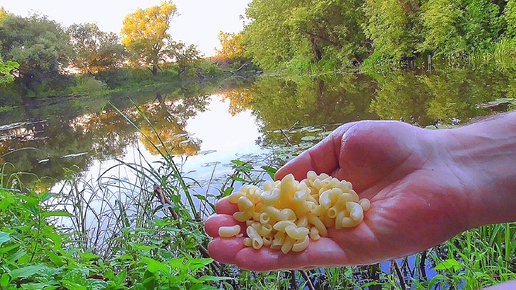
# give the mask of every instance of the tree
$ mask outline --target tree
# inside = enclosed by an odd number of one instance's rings
[[[159,64],[166,59],[167,47],[171,41],[171,37],[167,32],[170,26],[170,21],[177,11],[176,6],[170,2],[164,2],[159,6],[154,6],[147,9],[139,9],[135,12],[126,16],[123,22],[123,26],[121,31],[122,43],[128,51],[134,53],[134,59],[137,64],[145,64],[151,66],[152,73],[155,77],[158,72]]]
[[[451,57],[463,54],[466,50],[466,45],[459,28],[459,20],[463,13],[459,2],[444,0],[429,0],[421,6],[421,14],[423,29],[424,40],[419,49],[423,52],[433,53],[437,56],[444,56]]]
[[[498,17],[501,11],[499,6],[490,2],[489,0],[465,0],[465,6],[463,16],[460,22],[461,28],[464,32],[464,37],[466,44],[470,50],[481,50],[489,48],[498,38],[503,25],[502,18]]]
[[[87,24],[74,24],[67,29],[70,36],[70,40],[74,50],[75,54],[72,62],[75,67],[79,69],[82,73],[93,74],[113,68],[120,67],[124,61],[125,53],[124,47],[120,44],[118,36],[114,33],[107,33],[100,30],[96,24],[89,23]]]
[[[68,64],[72,51],[69,41],[69,36],[60,25],[53,21],[48,20],[46,16],[41,16],[35,14],[28,18],[10,15],[4,18],[0,30],[0,52],[6,61],[11,61],[19,63],[18,75],[17,79],[28,89],[35,90],[39,87],[44,85],[46,89],[55,88],[64,75],[64,69]]]
[[[180,76],[186,72],[188,68],[188,65],[200,59],[200,53],[197,49],[195,45],[187,45],[182,42],[172,42],[168,47],[167,52],[168,56],[174,59],[178,67],[178,73]]]
[[[400,0],[366,0],[364,5],[365,19],[364,27],[366,35],[373,41],[374,52],[381,55],[390,57],[397,61],[414,57],[417,50],[417,44],[421,42],[421,24],[418,16],[420,1],[414,0],[398,1]]]
[[[229,33],[220,31],[218,37],[219,41],[221,45],[221,50],[215,49],[218,57],[222,59],[235,60],[244,58],[245,54],[244,47],[243,49],[242,43],[243,33]]]
[[[3,19],[5,19],[6,18],[8,14],[6,10],[2,7],[0,7],[0,26],[2,23]]]
[[[505,19],[507,23],[507,30],[506,32],[507,38],[515,38],[516,40],[516,0],[508,0],[504,10]]]
[[[265,1],[253,0],[246,10],[246,16],[252,21],[244,28],[244,45],[247,52],[252,57],[255,64],[266,70],[280,68],[284,66],[292,59],[292,51],[290,48],[290,40],[288,28],[286,25],[287,18],[290,12],[295,5],[294,1],[276,0]]]
[[[305,70],[314,67],[323,67],[338,68],[349,65],[356,61],[360,61],[365,55],[366,39],[360,23],[363,16],[361,6],[364,0],[306,0],[300,1],[278,0],[265,1],[253,0],[246,11],[246,15],[252,21],[244,28],[244,47],[253,58],[256,64],[265,69],[277,69],[283,67]]]

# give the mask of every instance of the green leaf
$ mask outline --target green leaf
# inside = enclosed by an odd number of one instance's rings
[[[450,270],[457,271],[464,267],[463,266],[463,265],[454,259],[448,259],[436,265],[435,270]]]
[[[53,263],[59,267],[63,265],[64,265],[63,259],[59,256],[52,252],[48,251],[47,251],[46,255],[47,255],[51,262]]]
[[[222,277],[207,275],[203,276],[201,276],[198,280],[201,282],[216,282],[226,280],[230,280],[235,278],[227,277]]]
[[[277,169],[269,166],[261,166],[262,169],[265,170],[268,175],[273,179],[274,179],[275,174],[277,171]]]
[[[47,211],[42,213],[42,216],[46,217],[50,217],[52,216],[56,217],[60,216],[61,217],[72,217],[74,216],[65,211]]]
[[[8,233],[6,233],[2,231],[0,231],[0,246],[4,243],[9,241],[10,239],[10,234]]]
[[[166,274],[170,272],[170,268],[168,267],[169,266],[158,261],[148,257],[142,257],[141,259],[147,266],[147,270],[152,273],[157,273],[155,272],[161,271]]]
[[[12,278],[13,280],[19,278],[26,278],[31,276],[42,270],[47,268],[46,266],[42,265],[34,265],[32,266],[28,266],[10,271],[9,274]]]
[[[88,252],[84,252],[86,253],[78,253],[84,260],[89,261],[93,259],[98,259],[99,257],[98,255]]]
[[[55,196],[55,194],[53,193],[48,192],[43,194],[42,193],[41,200],[42,203],[46,201]]]
[[[204,267],[213,262],[213,259],[209,258],[202,258],[200,259],[190,259],[188,262],[188,268],[192,270],[193,271],[195,271]]]
[[[4,273],[0,278],[0,287],[6,287],[8,284],[10,280],[9,275],[6,273]]]

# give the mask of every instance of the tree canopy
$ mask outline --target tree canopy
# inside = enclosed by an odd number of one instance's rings
[[[120,67],[124,61],[125,53],[125,49],[121,44],[118,35],[114,33],[107,33],[100,30],[96,24],[90,23],[85,24],[74,24],[67,29],[70,35],[71,43],[75,53],[73,60],[73,65],[83,73],[94,74],[112,68]]]
[[[408,0],[404,1],[392,0],[332,0],[328,1],[252,0],[245,13],[249,21],[243,32],[243,47],[255,63],[264,69],[288,69],[292,70],[337,69],[362,63],[364,61],[388,60],[395,63],[402,63],[425,55],[442,57],[446,59],[465,58],[475,53],[483,52],[488,53],[507,41],[516,41],[516,0],[499,1],[491,0]],[[514,44],[511,53],[516,53]]]
[[[230,33],[219,31],[218,39],[221,45],[221,49],[215,49],[218,57],[222,59],[227,59],[231,60],[244,58],[245,54],[245,51],[242,45],[242,40],[243,36],[242,33]]]
[[[63,70],[68,65],[72,52],[69,42],[69,37],[65,30],[58,24],[44,16],[34,15],[28,18],[11,15],[7,15],[3,20],[0,26],[0,53],[3,57],[5,61],[11,61],[19,63],[19,78],[26,88],[32,90],[43,84],[52,88],[52,82],[60,78],[63,74]]]
[[[160,62],[165,61],[167,54],[167,46],[170,45],[172,40],[170,35],[167,31],[170,27],[170,21],[175,14],[177,10],[176,6],[169,2],[164,2],[159,6],[155,6],[145,9],[139,9],[133,13],[126,16],[123,22],[123,26],[121,31],[122,43],[128,50],[134,54],[134,59],[135,63],[146,64],[151,66],[153,75],[157,75]]]

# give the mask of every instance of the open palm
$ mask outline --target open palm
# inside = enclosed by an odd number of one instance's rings
[[[329,266],[369,264],[415,253],[436,245],[468,228],[467,212],[468,206],[463,195],[468,191],[459,170],[432,132],[400,122],[387,121],[362,121],[341,126],[323,141],[294,159],[278,171],[276,178],[280,179],[290,172],[299,180],[306,178],[306,173],[311,170],[320,173],[327,173],[337,178],[350,181],[360,197],[370,198],[371,207],[365,214],[364,221],[355,228],[329,229],[328,236],[317,241],[311,241],[310,245],[304,252],[284,254],[280,251],[267,248],[257,250],[243,246],[243,238],[218,238],[218,227],[237,224],[232,215],[238,208],[223,198],[217,205],[217,214],[209,218],[205,224],[206,232],[214,238],[209,247],[210,255],[219,262],[234,264],[245,269],[261,271]]]

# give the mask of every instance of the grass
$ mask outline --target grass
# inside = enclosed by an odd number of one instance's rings
[[[67,178],[57,193],[40,193],[24,188],[16,174],[5,176],[3,168],[0,177],[0,289],[278,289],[475,289],[516,278],[516,223],[493,225],[467,231],[439,246],[412,256],[369,266],[315,269],[303,271],[279,271],[260,273],[245,271],[230,265],[221,265],[207,256],[206,249],[209,239],[203,230],[203,219],[213,213],[215,200],[230,193],[241,184],[259,184],[274,174],[274,169],[268,166],[257,168],[250,162],[235,159],[232,163],[234,173],[225,180],[213,195],[199,191],[199,183],[183,172],[159,137],[147,135],[137,127],[135,122],[122,111],[118,110],[131,125],[138,129],[142,139],[158,140],[158,144],[150,142],[162,155],[159,162],[149,162],[140,152],[131,163],[120,161],[97,177],[87,180],[71,169],[67,169]],[[140,118],[152,124],[139,109]],[[153,129],[148,134],[158,134]]]

